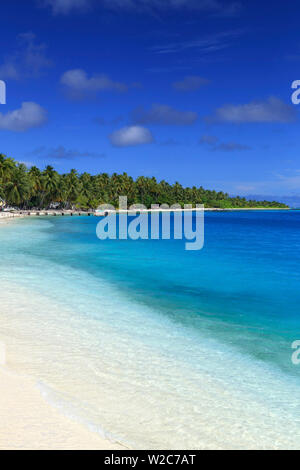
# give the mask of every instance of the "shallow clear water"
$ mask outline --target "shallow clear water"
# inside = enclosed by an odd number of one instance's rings
[[[64,412],[110,438],[136,448],[222,448],[281,447],[300,448],[300,368],[291,363],[291,343],[300,338],[300,240],[300,212],[236,212],[232,213],[206,213],[205,218],[205,248],[198,252],[184,251],[184,241],[99,241],[96,237],[96,217],[23,219],[0,227],[1,283],[0,337],[7,345],[8,365],[18,371],[34,376],[46,397]]]

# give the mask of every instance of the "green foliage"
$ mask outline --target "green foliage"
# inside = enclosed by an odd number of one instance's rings
[[[48,165],[43,172],[35,166],[28,170],[24,164],[19,164],[12,159],[0,154],[0,198],[4,199],[6,203],[24,209],[34,208],[47,209],[53,203],[62,208],[77,208],[81,210],[95,209],[101,204],[111,204],[118,208],[119,196],[127,196],[129,205],[141,203],[148,207],[154,204],[182,205],[187,204],[203,204],[207,208],[287,208],[287,206],[278,202],[258,201],[250,201],[240,197],[229,197],[227,193],[206,190],[202,187],[185,188],[177,181],[173,186],[163,180],[159,182],[154,178],[141,176],[135,180],[125,173],[109,175],[105,173],[94,175],[84,173],[80,175],[73,169],[69,173],[61,175]]]

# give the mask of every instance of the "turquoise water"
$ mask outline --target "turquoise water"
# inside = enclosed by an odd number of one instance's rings
[[[300,238],[300,212],[258,212],[205,213],[205,246],[202,251],[184,251],[184,241],[99,241],[96,236],[97,218],[41,218],[20,220],[0,227],[1,259],[0,273],[1,291],[0,337],[7,345],[8,366],[34,377],[47,398],[64,413],[84,423],[92,429],[130,447],[143,448],[226,448],[281,447],[300,448],[300,367],[292,364],[292,342],[300,338]]]

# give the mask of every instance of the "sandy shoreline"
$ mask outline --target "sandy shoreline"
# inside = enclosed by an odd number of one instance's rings
[[[82,425],[66,417],[44,399],[35,382],[30,379],[17,375],[5,367],[5,346],[0,341],[0,450],[119,450],[126,449],[117,443],[113,443],[90,431]],[[12,222],[16,217],[0,214],[0,224]]]
[[[120,450],[124,449],[121,445],[112,443],[87,429],[82,425],[73,421],[59,413],[55,408],[48,404],[31,379],[18,376],[0,365],[0,421],[1,425],[0,432],[0,450]]]
[[[23,218],[23,215],[15,213],[5,212],[0,212],[0,222],[6,222],[13,219],[18,218]]]
[[[113,443],[90,431],[82,425],[66,417],[44,399],[34,381],[16,374],[6,368],[5,347],[0,341],[0,450],[120,450],[125,449],[120,444]],[[0,225],[9,223],[18,218],[23,217],[15,214],[4,213],[0,215]]]
[[[227,208],[223,209],[219,208],[201,208],[188,209],[138,209],[124,209],[88,212],[75,210],[74,211],[68,210],[45,210],[35,211],[5,212],[0,212],[0,222],[7,222],[15,218],[17,218],[47,216],[89,216],[102,217],[108,214],[115,214],[113,213],[122,214],[135,215],[139,213],[154,213],[177,212],[203,212],[201,213],[210,212],[226,212],[269,211],[290,211],[292,208],[264,208],[260,207],[256,208]]]

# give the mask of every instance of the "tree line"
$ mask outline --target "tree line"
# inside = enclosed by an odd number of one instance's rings
[[[243,197],[230,197],[228,193],[207,190],[202,187],[183,187],[180,183],[170,184],[164,180],[158,181],[154,178],[141,176],[134,180],[125,173],[121,174],[115,173],[111,175],[104,173],[93,175],[86,172],[80,174],[73,168],[69,173],[59,174],[50,164],[42,171],[35,166],[28,168],[23,164],[0,153],[0,197],[7,205],[17,207],[21,209],[48,209],[54,204],[58,207],[64,209],[76,208],[82,210],[95,209],[101,204],[111,204],[118,208],[119,196],[128,196],[128,205],[137,204],[143,204],[149,208],[154,204],[166,204],[170,205],[177,204],[203,204],[207,207],[224,208],[287,208],[285,204],[276,202],[247,200]]]

